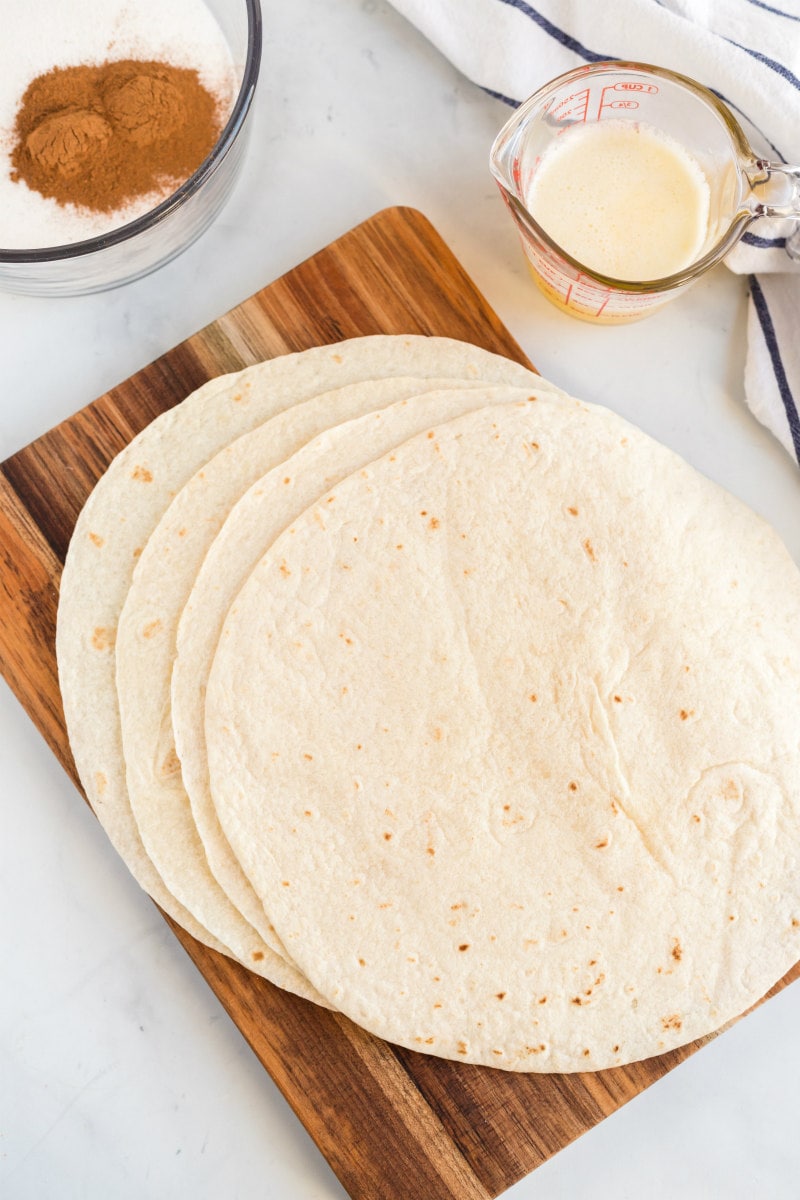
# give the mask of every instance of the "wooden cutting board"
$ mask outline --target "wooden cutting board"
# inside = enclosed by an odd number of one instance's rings
[[[0,465],[0,669],[76,784],[58,692],[54,644],[59,578],[72,528],[84,500],[111,459],[141,428],[209,378],[285,352],[371,333],[419,333],[464,339],[522,362],[528,361],[426,219],[414,210],[394,208],[380,212]],[[170,921],[178,937],[355,1200],[477,1200],[495,1196],[688,1057],[701,1043],[631,1066],[587,1074],[527,1076],[449,1062],[397,1048],[367,1034],[345,1019],[278,989],[197,942]],[[800,963],[773,989],[774,993],[800,974]]]

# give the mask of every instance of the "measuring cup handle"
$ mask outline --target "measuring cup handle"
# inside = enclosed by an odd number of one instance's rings
[[[800,166],[757,159],[752,164],[753,170],[747,172],[751,188],[750,207],[753,217],[776,217],[800,219]]]

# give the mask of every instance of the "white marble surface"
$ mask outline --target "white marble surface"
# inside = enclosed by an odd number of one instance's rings
[[[744,285],[722,268],[671,307],[642,324],[615,329],[586,327],[555,311],[533,290],[486,164],[488,148],[507,111],[461,78],[406,24],[379,0],[266,0],[266,53],[249,158],[236,194],[216,224],[190,251],[153,277],[98,297],[51,301],[0,295],[0,459],[9,454],[376,210],[396,203],[414,204],[432,220],[541,371],[584,398],[609,404],[672,446],[773,520],[800,562],[800,473],[743,407]],[[11,1200],[151,1200],[181,1195],[200,1200],[330,1200],[345,1195],[324,1161],[144,895],[140,893],[9,690],[0,687],[0,946],[0,1195]],[[647,1197],[651,1200],[796,1200],[800,1159],[800,989],[792,987],[507,1193],[516,1200]]]

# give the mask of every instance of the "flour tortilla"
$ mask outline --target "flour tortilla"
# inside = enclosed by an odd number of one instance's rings
[[[221,951],[225,948],[171,895],[144,850],[127,795],[115,686],[115,643],[117,625],[137,557],[176,491],[221,447],[294,403],[339,386],[362,380],[404,374],[482,378],[523,385],[536,376],[506,359],[452,339],[376,335],[284,356],[212,381],[153,422],[118,455],[91,494],[76,524],[62,577],[56,643],[60,686],[72,752],[86,795],[110,839],[139,883],[173,918],[197,938]]]
[[[605,411],[544,397],[536,404],[481,409],[417,437],[336,486],[275,541],[235,601],[223,629],[207,688],[206,731],[212,793],[225,834],[299,969],[331,1003],[380,1037],[434,1054],[516,1070],[594,1070],[654,1055],[716,1029],[760,997],[800,956],[800,575],[774,532],[746,508],[622,420]]]
[[[490,403],[508,402],[544,394],[541,390],[494,387],[455,388],[412,396],[409,383],[396,382],[395,391],[409,393],[404,400],[328,429],[254,484],[232,509],[199,568],[195,559],[178,573],[173,570],[187,540],[188,513],[209,510],[201,498],[209,483],[214,462],[186,486],[162,522],[161,537],[154,535],[147,550],[161,544],[160,562],[170,567],[170,579],[157,579],[152,571],[138,578],[145,563],[143,554],[126,607],[137,599],[137,629],[146,629],[159,612],[172,642],[178,617],[177,653],[172,670],[172,705],[156,691],[149,721],[141,720],[154,670],[153,656],[130,656],[137,678],[129,680],[129,694],[138,693],[139,701],[130,723],[139,743],[125,751],[129,764],[138,761],[151,814],[146,824],[137,801],[135,784],[129,788],[145,843],[173,890],[197,913],[186,889],[189,874],[184,863],[176,861],[174,847],[199,834],[205,853],[191,855],[199,905],[211,894],[197,867],[202,860],[234,905],[266,939],[275,934],[268,917],[221,831],[209,790],[204,729],[204,702],[208,674],[227,608],[268,546],[295,517],[326,492],[331,485],[430,425]],[[260,442],[274,442],[276,418],[258,439],[255,433],[227,448],[226,460],[215,460],[221,474],[220,485],[232,487],[269,457]],[[158,718],[161,713],[170,714],[181,774],[173,777],[170,795],[146,774],[157,757]],[[349,388],[347,402],[354,412],[387,397],[391,390],[372,384]],[[294,420],[318,402],[290,410]],[[322,399],[322,410],[332,411],[330,399]],[[163,806],[171,805],[171,819],[167,822]],[[164,662],[157,669],[159,680],[165,677]],[[157,597],[148,608],[146,597]]]
[[[204,557],[221,525],[243,490],[304,445],[309,439],[338,421],[356,442],[362,430],[349,419],[398,401],[398,435],[384,434],[373,454],[351,450],[359,466],[432,421],[486,404],[487,387],[468,381],[452,381],[458,390],[425,394],[437,381],[400,377],[352,384],[295,405],[225,447],[183,486],[160,520],[139,557],[119,620],[116,643],[116,681],[128,794],[144,848],[172,895],[243,962],[258,964],[258,970],[279,985],[298,990],[294,969],[279,960],[288,958],[252,888],[228,899],[209,867],[182,776],[183,758],[173,739],[170,690],[178,621]],[[291,462],[276,472],[281,481],[260,520],[253,565],[290,519],[327,489],[305,476],[288,488],[282,483]],[[376,414],[378,431],[385,426]],[[295,499],[306,490],[306,501]]]

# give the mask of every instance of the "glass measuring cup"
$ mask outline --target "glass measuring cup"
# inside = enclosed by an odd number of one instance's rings
[[[577,68],[549,82],[521,105],[497,136],[491,150],[490,167],[521,236],[523,248],[536,284],[554,304],[575,316],[600,323],[619,323],[644,317],[684,290],[695,280],[722,260],[756,217],[800,217],[800,167],[759,159],[729,109],[712,93],[691,79],[662,68],[630,62],[608,61]],[[710,205],[705,239],[698,255],[687,267],[662,278],[630,281],[606,276],[581,264],[553,240],[529,212],[525,201],[539,162],[558,137],[573,126],[607,120],[644,123],[673,139],[696,160],[710,188]]]

